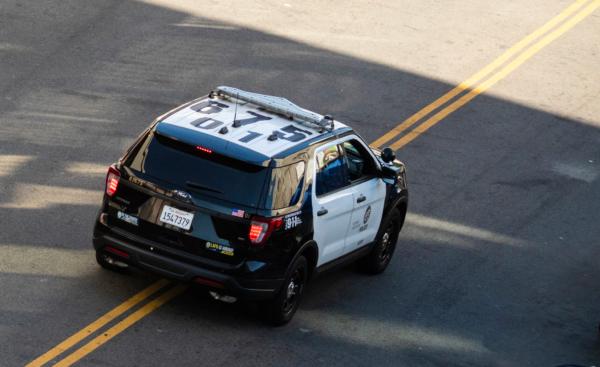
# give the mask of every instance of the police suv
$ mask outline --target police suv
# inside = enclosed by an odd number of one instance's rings
[[[132,265],[172,279],[195,283],[207,288],[214,298],[230,302],[240,298],[258,301],[268,321],[277,326],[288,322],[296,312],[307,281],[317,274],[337,265],[358,260],[363,271],[373,274],[382,272],[390,262],[407,210],[407,191],[404,165],[396,159],[391,149],[374,150],[352,129],[329,116],[323,116],[304,109],[283,98],[253,93],[230,87],[219,87],[208,95],[185,104],[157,118],[137,139],[120,160],[108,168],[104,199],[94,230],[93,240],[98,263],[105,268],[119,270]]]

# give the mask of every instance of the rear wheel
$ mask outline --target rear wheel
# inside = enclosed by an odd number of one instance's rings
[[[283,284],[282,288],[274,299],[265,302],[261,305],[264,318],[270,324],[274,326],[284,325],[290,321],[298,308],[308,277],[308,269],[307,262],[304,256],[300,256],[292,265],[290,271]]]
[[[387,267],[394,253],[402,223],[402,215],[398,209],[394,209],[385,219],[376,238],[374,247],[370,253],[364,258],[360,260],[359,265],[362,270],[369,274],[378,274],[384,271]]]
[[[130,266],[123,262],[116,259],[112,256],[104,251],[98,250],[96,252],[96,259],[98,264],[105,269],[117,272],[123,272]]]

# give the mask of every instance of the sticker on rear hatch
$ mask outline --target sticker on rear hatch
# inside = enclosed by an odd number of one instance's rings
[[[223,255],[230,256],[234,256],[234,248],[224,245],[218,244],[213,242],[207,241],[206,244],[206,249],[210,250],[211,251],[219,253]]]
[[[284,217],[285,228],[284,229],[286,230],[294,228],[303,223],[300,217],[302,211],[298,211],[293,213],[289,214]]]
[[[232,216],[241,217],[239,218],[244,218],[245,212],[244,210],[238,209],[233,209],[231,213]]]
[[[117,214],[118,219],[122,220],[133,225],[138,226],[138,218],[131,215],[125,213],[121,211],[118,211]]]

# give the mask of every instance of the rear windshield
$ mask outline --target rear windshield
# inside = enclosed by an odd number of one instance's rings
[[[152,132],[132,150],[125,163],[130,168],[147,176],[185,188],[190,193],[212,197],[244,206],[272,209],[280,209],[297,204],[301,196],[304,184],[305,162],[298,162],[283,167],[269,168],[250,164],[218,154],[199,151],[195,147]]]
[[[263,207],[260,202],[265,182],[269,174],[269,168],[253,165],[213,153],[197,151],[195,147],[174,140],[156,133],[152,132],[133,150],[125,163],[132,169],[154,178],[185,188],[189,193],[213,197],[246,206],[255,207]]]

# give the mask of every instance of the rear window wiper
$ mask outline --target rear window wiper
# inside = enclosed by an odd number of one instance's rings
[[[207,191],[223,194],[223,192],[219,190],[205,186],[202,185],[191,181],[186,181],[186,185],[191,188],[194,189],[198,190]]]

